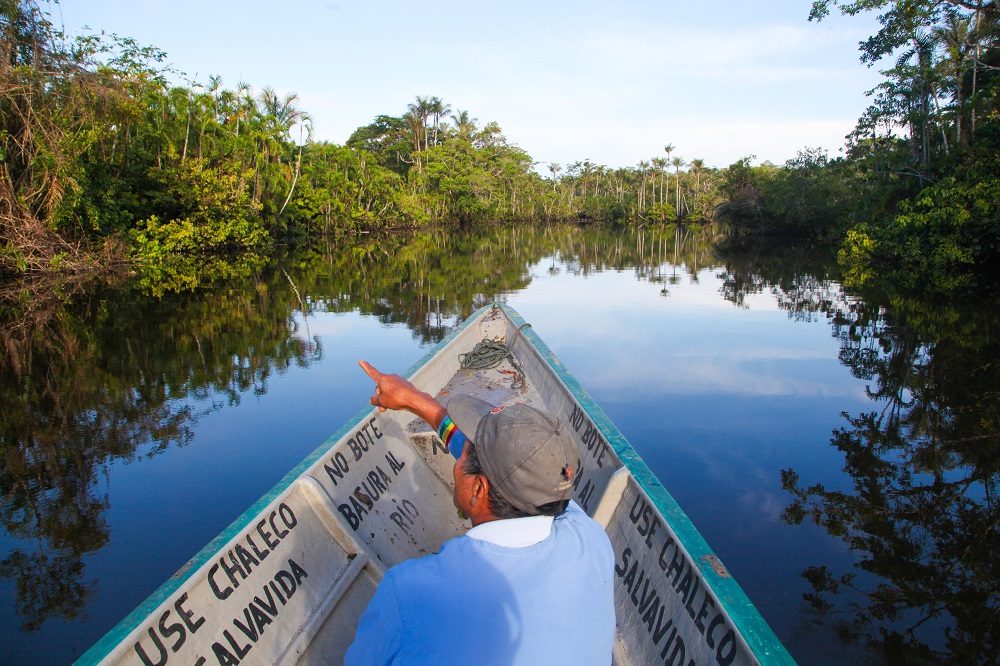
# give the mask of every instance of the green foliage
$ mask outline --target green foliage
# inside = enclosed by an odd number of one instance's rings
[[[364,150],[324,143],[308,145],[303,156],[303,173],[304,187],[297,196],[297,203],[300,209],[295,216],[315,221],[320,230],[349,229],[360,227],[378,227],[413,222],[408,205],[402,201],[405,197],[404,181],[400,175],[382,166],[374,155]]]
[[[92,65],[99,53],[117,48],[135,76],[146,76],[161,54],[153,49],[131,49],[131,42],[114,37],[70,42],[52,26],[48,15],[33,0],[6,1],[0,12],[0,150],[5,166],[0,172],[0,242],[16,250],[19,261],[0,263],[0,273],[53,270],[52,255],[73,248],[59,263],[60,269],[72,270],[86,263],[86,244],[67,244],[65,236],[86,238],[95,225],[78,226],[72,210],[87,207],[87,156],[112,139],[126,112],[127,93],[117,72]]]
[[[507,140],[496,122],[480,123],[437,97],[418,97],[401,115],[380,115],[353,133],[344,147],[310,142],[299,149],[288,134],[294,123],[311,124],[294,95],[280,96],[267,87],[255,94],[246,83],[228,90],[217,77],[170,86],[162,73],[163,52],[117,36],[86,35],[71,43],[63,41],[31,0],[8,2],[3,28],[20,47],[3,60],[21,64],[2,71],[16,85],[2,90],[30,90],[32,94],[4,96],[0,148],[22,188],[3,199],[18,204],[0,232],[8,248],[0,258],[6,271],[68,269],[80,263],[72,255],[51,261],[67,239],[94,242],[118,234],[134,243],[133,255],[147,260],[172,254],[226,252],[361,228],[396,228],[448,223],[579,219],[663,224],[710,221],[721,207],[734,228],[746,233],[790,233],[836,241],[861,220],[873,225],[898,213],[897,205],[962,161],[959,153],[988,131],[997,88],[995,35],[987,8],[970,24],[968,12],[949,2],[925,12],[925,2],[816,2],[811,17],[819,20],[834,6],[849,14],[868,8],[886,10],[886,28],[865,54],[898,47],[913,48],[891,71],[855,133],[846,158],[831,159],[818,150],[806,150],[781,167],[742,160],[722,171],[677,156],[669,144],[665,154],[626,168],[612,168],[586,161],[548,166],[552,178],[539,176],[531,157]],[[22,141],[26,128],[10,119],[41,118],[33,141]],[[910,127],[908,140],[879,129],[895,122]],[[928,90],[952,101],[939,109],[929,106]],[[982,48],[973,80],[969,55],[972,44]]]
[[[124,37],[92,34],[67,42],[32,0],[7,0],[0,25],[5,34],[0,69],[0,151],[9,167],[0,176],[0,241],[0,272],[71,270],[81,265],[80,257],[59,254],[66,247],[101,246],[108,237],[128,239],[132,256],[149,266],[181,257],[258,250],[272,242],[295,241],[346,230],[410,227],[447,223],[577,219],[655,221],[710,219],[717,201],[714,172],[695,159],[686,173],[677,157],[671,174],[667,160],[657,158],[636,168],[610,169],[587,161],[571,165],[562,178],[542,179],[528,153],[509,143],[496,122],[479,122],[436,97],[418,97],[401,116],[381,115],[353,133],[345,146],[310,142],[310,117],[298,108],[297,98],[264,87],[256,95],[247,84],[227,90],[218,77],[171,86],[160,66],[165,54]],[[307,128],[304,147],[295,146],[288,131],[298,122]]]
[[[904,287],[946,291],[975,287],[978,283],[977,278],[996,277],[995,259],[1000,255],[1000,178],[994,177],[975,182],[948,177],[921,191],[917,197],[902,204],[899,214],[882,224],[850,232],[841,251],[842,262],[850,269],[849,276],[854,283],[863,284],[871,275],[869,266],[874,266],[884,275],[891,275]]]
[[[487,170],[490,161],[489,157],[476,150],[471,143],[463,139],[456,139],[427,151],[425,168],[426,172],[424,187],[438,198],[444,218],[464,223],[487,221],[499,212],[499,207],[491,198],[483,195],[498,190],[496,171]]]
[[[196,219],[188,218],[172,219],[163,223],[156,216],[152,216],[131,232],[131,236],[137,256],[143,259],[158,259],[171,254],[196,254],[204,252],[251,249],[261,246],[267,238],[266,232],[253,221],[243,219],[221,220],[211,224],[200,224]]]
[[[732,164],[724,173],[723,188],[727,201],[719,211],[733,229],[741,233],[755,233],[799,235],[822,239],[836,238],[855,221],[860,200],[868,188],[864,176],[853,162],[842,158],[832,160],[821,149],[804,149],[780,168],[768,163],[752,167],[749,157]]]
[[[740,159],[729,166],[724,172],[721,190],[726,200],[722,208],[723,219],[732,222],[738,220],[741,228],[746,229],[758,226],[763,218],[763,194],[773,175],[773,166],[769,164],[753,167],[751,163],[752,156]]]
[[[347,139],[346,146],[352,149],[365,151],[375,156],[381,165],[405,176],[411,162],[412,143],[407,136],[408,124],[404,118],[384,115],[378,115],[371,124],[359,128]]]
[[[869,233],[868,229],[864,224],[856,228],[848,230],[846,237],[838,254],[838,260],[843,269],[845,284],[854,287],[862,286],[875,276],[870,264],[876,248],[876,242]]]
[[[130,234],[136,256],[147,261],[158,261],[169,255],[241,250],[259,248],[266,243],[268,236],[255,213],[257,208],[243,184],[249,174],[208,168],[204,160],[191,159],[175,168],[159,170],[155,176],[163,185],[164,207],[175,214],[167,222],[154,215],[141,222]]]

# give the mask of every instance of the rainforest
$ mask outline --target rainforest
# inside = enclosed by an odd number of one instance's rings
[[[998,239],[1000,54],[995,2],[815,1],[808,19],[821,22],[832,10],[848,14],[879,10],[882,29],[861,44],[861,62],[868,65],[892,60],[840,158],[806,146],[784,165],[754,164],[751,155],[723,168],[680,157],[673,145],[631,167],[609,167],[583,160],[567,164],[538,164],[491,120],[482,121],[438,96],[419,96],[360,127],[342,144],[311,141],[311,118],[295,95],[209,77],[206,83],[188,82],[169,66],[166,53],[126,37],[95,32],[71,37],[54,28],[47,6],[28,0],[3,0],[0,16],[0,157],[0,273],[10,276],[128,266],[152,276],[183,273],[193,257],[269,254],[275,246],[343,232],[502,222],[525,224],[575,220],[628,224],[701,223],[721,218],[739,235],[806,236],[835,247],[849,280],[861,284],[876,274],[891,276],[905,288],[948,290],[990,284],[996,276]]]

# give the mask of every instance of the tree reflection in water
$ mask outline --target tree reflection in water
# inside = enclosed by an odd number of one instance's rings
[[[14,581],[23,630],[33,631],[50,618],[74,619],[84,613],[92,586],[85,568],[86,556],[102,548],[109,539],[107,476],[110,462],[139,460],[175,446],[193,445],[193,428],[200,414],[238,403],[246,393],[265,394],[270,376],[293,365],[308,366],[323,356],[318,338],[310,337],[302,311],[356,312],[406,327],[422,342],[436,342],[476,308],[527,286],[537,262],[558,253],[563,273],[583,275],[603,270],[633,271],[636,280],[657,283],[668,296],[679,265],[693,282],[702,268],[720,266],[722,296],[743,307],[751,294],[769,289],[793,320],[825,319],[841,342],[840,360],[868,384],[872,409],[845,417],[830,442],[844,455],[847,484],[830,489],[785,469],[781,479],[792,500],[783,515],[790,524],[813,521],[853,549],[856,569],[836,572],[822,561],[804,572],[817,618],[838,626],[845,640],[867,638],[901,661],[997,662],[1000,636],[997,481],[1000,456],[1000,341],[996,313],[975,304],[931,303],[890,293],[844,294],[829,255],[773,242],[749,252],[713,248],[720,236],[714,227],[618,229],[568,226],[492,227],[464,234],[431,231],[402,236],[352,238],[321,245],[273,263],[259,258],[151,267],[126,285],[10,287],[0,297],[0,398],[4,412],[0,430],[0,521],[15,547],[1,555],[0,574]]]
[[[266,392],[269,375],[294,363],[308,364],[322,355],[317,345],[297,335],[292,306],[277,275],[259,276],[252,290],[240,284],[203,292],[150,298],[146,291],[100,285],[61,285],[30,283],[8,286],[2,298],[4,354],[0,355],[0,402],[4,406],[0,427],[0,522],[17,544],[0,563],[0,575],[14,579],[17,592],[16,607],[25,630],[34,630],[52,616],[69,620],[78,616],[94,583],[86,578],[83,557],[105,546],[110,533],[104,515],[109,507],[106,468],[112,460],[131,461],[191,442],[191,428],[201,412],[237,403],[244,391]]]
[[[245,393],[266,394],[269,376],[294,364],[304,367],[323,357],[318,338],[309,338],[303,311],[358,312],[408,326],[422,342],[438,341],[459,321],[498,296],[522,288],[532,279],[528,268],[554,251],[571,260],[571,270],[586,272],[612,265],[645,273],[653,261],[663,264],[674,229],[622,234],[609,229],[568,226],[499,227],[463,234],[434,231],[401,236],[352,238],[298,253],[275,266],[252,254],[234,260],[185,258],[143,267],[129,284],[34,281],[0,286],[0,404],[4,404],[0,427],[0,521],[15,546],[0,556],[0,575],[14,580],[22,631],[35,631],[50,618],[78,619],[96,582],[87,579],[84,559],[108,543],[108,463],[134,461],[191,443],[193,428],[200,414],[237,404]],[[687,252],[693,266],[706,260],[706,246],[689,242]]]
[[[802,479],[793,468],[782,471],[782,486],[794,497],[783,513],[789,524],[810,520],[844,542],[856,556],[855,571],[832,571],[822,562],[802,572],[812,590],[804,597],[819,616],[837,625],[844,640],[863,637],[873,642],[890,662],[998,663],[1000,656],[1000,514],[996,493],[1000,472],[1000,338],[996,312],[982,304],[997,301],[985,297],[972,304],[932,302],[885,291],[846,296],[821,267],[795,274],[827,277],[788,278],[783,267],[803,261],[807,253],[792,253],[761,264],[759,251],[745,261],[737,251],[727,255],[726,296],[737,303],[754,290],[770,288],[793,317],[825,315],[841,345],[840,361],[866,382],[872,410],[843,416],[846,424],[834,431],[830,444],[842,452],[851,490],[833,489]]]
[[[673,228],[630,232],[568,226],[497,227],[457,235],[443,231],[338,240],[270,263],[253,254],[229,261],[222,258],[185,258],[143,267],[128,284],[37,281],[0,285],[0,404],[4,405],[0,433],[0,522],[15,546],[0,556],[0,575],[14,581],[23,632],[38,630],[48,618],[79,619],[96,582],[87,579],[85,558],[109,542],[107,475],[110,462],[139,460],[191,442],[199,415],[239,403],[245,393],[266,394],[269,376],[294,364],[305,367],[323,357],[318,338],[309,337],[303,311],[360,312],[392,324],[406,324],[422,342],[435,342],[478,307],[529,284],[531,266],[556,251],[570,262],[570,270],[583,273],[608,267],[633,268],[642,279],[676,250],[695,268],[708,260],[705,230],[686,231],[684,249],[671,246],[678,235]]]

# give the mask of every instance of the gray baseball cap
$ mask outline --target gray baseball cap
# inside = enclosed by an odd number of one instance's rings
[[[472,396],[456,395],[447,402],[446,409],[456,426],[473,442],[485,475],[507,501],[526,513],[533,515],[538,514],[537,507],[548,503],[571,498],[573,477],[577,467],[578,450],[569,434],[567,426],[557,418],[528,405],[520,404],[496,406]]]

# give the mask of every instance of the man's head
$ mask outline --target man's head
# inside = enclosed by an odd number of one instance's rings
[[[527,405],[517,404],[499,408],[474,397],[459,395],[448,401],[447,412],[456,425],[471,441],[455,468],[455,501],[459,508],[472,517],[476,493],[487,486],[491,494],[489,502],[494,517],[513,517],[517,515],[558,515],[572,495],[573,474],[577,465],[578,451],[565,425],[553,416]]]

